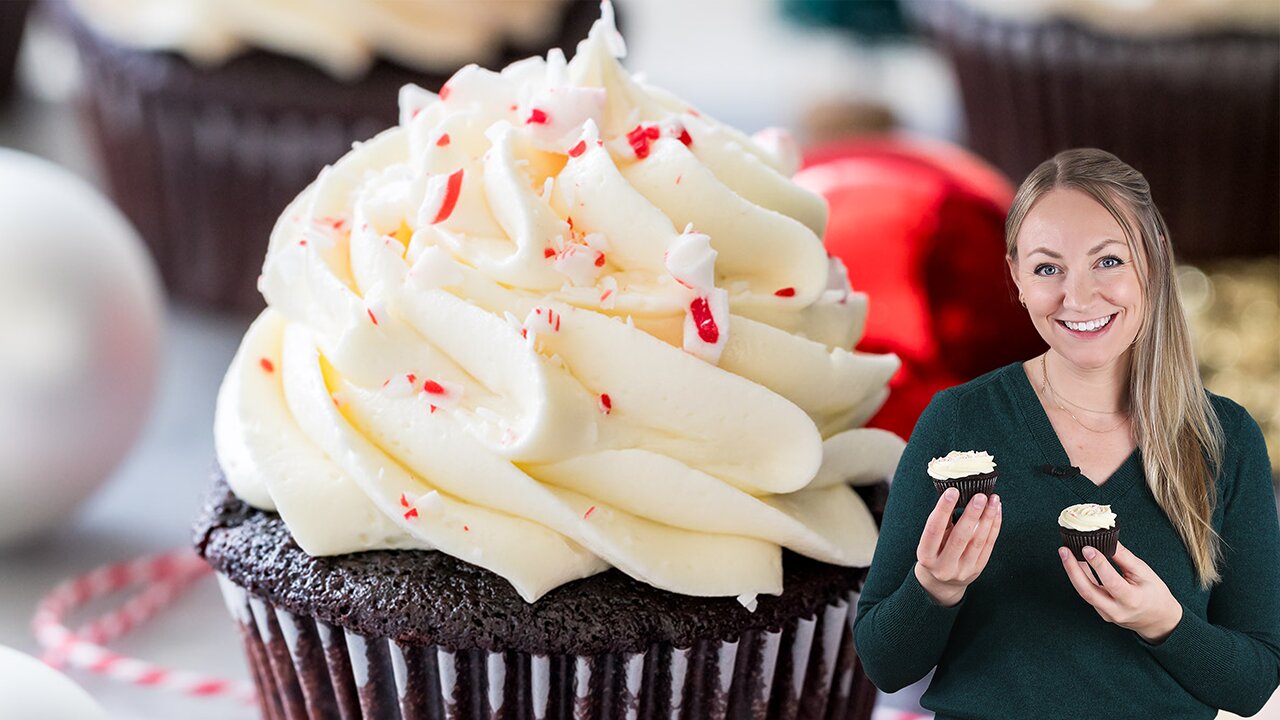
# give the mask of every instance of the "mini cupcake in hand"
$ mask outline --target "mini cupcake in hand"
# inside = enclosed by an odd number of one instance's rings
[[[993,457],[985,451],[951,451],[944,457],[932,459],[928,465],[928,472],[939,495],[949,488],[955,488],[961,493],[956,507],[964,506],[976,493],[991,494],[994,490],[997,479],[996,464]]]
[[[1116,553],[1118,538],[1118,527],[1115,514],[1108,505],[1085,503],[1067,507],[1059,514],[1058,523],[1064,545],[1070,549],[1077,560],[1084,561],[1083,548],[1090,545],[1110,558]]]

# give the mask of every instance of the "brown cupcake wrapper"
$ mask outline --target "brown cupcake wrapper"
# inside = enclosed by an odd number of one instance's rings
[[[858,663],[851,634],[858,593],[852,592],[821,608],[812,617],[798,618],[780,630],[748,630],[732,643],[708,638],[684,649],[658,642],[641,652],[589,656],[551,655],[448,648],[359,635],[337,626],[272,605],[218,574],[219,585],[244,642],[263,717],[269,720],[415,718],[533,720],[554,719],[595,720],[665,718],[696,720],[775,718],[783,720],[866,720],[871,714],[876,692]]]
[[[396,91],[400,78],[368,79],[378,88],[344,88],[282,58],[275,77],[261,82],[280,85],[280,96],[266,98],[260,90],[231,96],[212,70],[207,79],[180,57],[118,49],[85,30],[76,33],[86,74],[83,110],[99,149],[111,196],[139,230],[155,258],[170,295],[199,307],[247,313],[265,306],[256,286],[272,229],[283,210],[327,165],[341,158],[355,140],[363,140],[396,123]],[[323,81],[336,107],[369,107],[369,112],[318,111],[300,103],[291,108],[282,96],[297,94],[311,80]],[[272,58],[257,57],[265,67]]]
[[[1274,255],[1280,228],[1280,166],[1273,161],[1280,152],[1280,39],[1277,34],[1222,33],[1143,38],[1102,32],[1067,22],[1018,22],[990,16],[960,0],[919,0],[909,3],[910,11],[954,65],[963,102],[969,146],[1003,170],[1017,184],[1042,161],[1067,148],[1097,147],[1113,153],[1148,177],[1155,201],[1169,225],[1175,250],[1180,259],[1193,260],[1232,255]]]
[[[32,4],[31,0],[2,0],[0,4],[0,102],[6,101],[13,93],[17,60],[25,27],[26,18]]]
[[[999,475],[992,473],[948,480],[931,479],[939,495],[949,488],[955,488],[961,493],[956,505],[957,508],[963,507],[975,495],[980,493],[990,495],[994,490]]]
[[[1077,560],[1084,561],[1083,549],[1087,546],[1093,547],[1109,558],[1116,554],[1118,540],[1119,526],[1113,528],[1087,532],[1079,531],[1059,526],[1060,533],[1065,546],[1069,548]]]

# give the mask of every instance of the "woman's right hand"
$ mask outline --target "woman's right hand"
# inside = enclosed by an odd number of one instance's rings
[[[953,606],[962,599],[966,589],[982,572],[988,561],[1000,530],[1002,513],[999,495],[977,494],[970,500],[958,521],[953,524],[951,518],[960,493],[955,489],[950,487],[941,496],[926,522],[917,550],[917,561],[914,571],[920,584],[937,603],[943,606]]]

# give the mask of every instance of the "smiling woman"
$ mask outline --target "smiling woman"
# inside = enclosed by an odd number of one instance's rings
[[[1246,716],[1258,711],[1280,682],[1280,530],[1273,502],[1266,446],[1257,425],[1237,403],[1206,392],[1200,381],[1174,276],[1169,234],[1142,175],[1108,152],[1084,149],[1063,152],[1038,167],[1020,186],[1006,224],[1008,270],[1048,352],[937,394],[914,429],[897,469],[874,559],[858,608],[855,642],[867,674],[882,690],[893,691],[937,670],[921,703],[940,717],[1106,717],[1212,718],[1221,707]],[[975,495],[955,521],[956,494],[948,492],[938,498],[925,474],[929,460],[956,448],[982,450],[1000,459],[999,496]],[[1064,546],[1058,520],[1065,507],[1096,507],[1110,519],[1104,527],[1083,526],[1079,559]]]

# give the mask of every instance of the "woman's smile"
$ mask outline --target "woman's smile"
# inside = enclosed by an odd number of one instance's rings
[[[1081,321],[1069,320],[1054,318],[1057,325],[1064,329],[1073,337],[1081,339],[1094,339],[1102,336],[1111,328],[1112,322],[1119,313],[1118,312],[1089,320]]]

